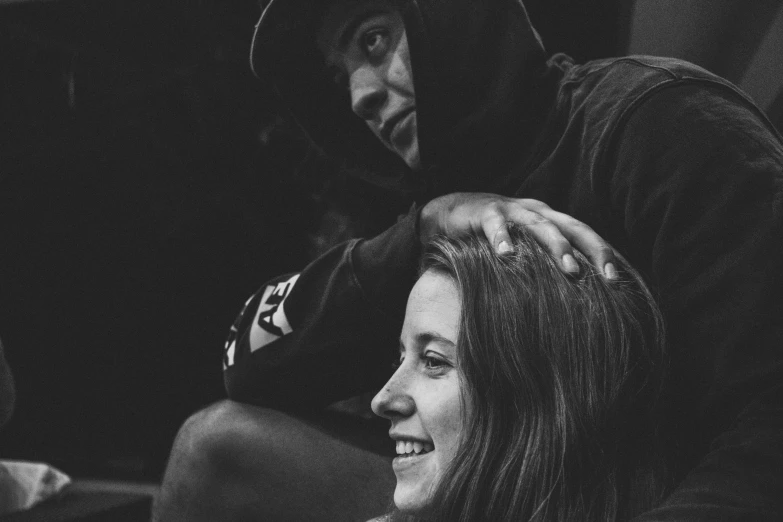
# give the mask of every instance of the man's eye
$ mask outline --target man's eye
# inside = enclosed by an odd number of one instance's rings
[[[378,28],[379,29],[372,29],[363,34],[362,41],[363,49],[366,55],[371,58],[379,58],[385,55],[388,50],[389,44],[389,36],[387,30]]]

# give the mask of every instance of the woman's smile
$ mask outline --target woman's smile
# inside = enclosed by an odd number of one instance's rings
[[[401,439],[396,441],[396,452],[398,456],[393,461],[393,468],[396,473],[401,473],[412,466],[419,464],[422,460],[431,455],[434,450],[434,445],[429,442],[424,442],[416,440],[407,440]]]
[[[396,451],[398,455],[406,455],[410,456],[412,454],[421,455],[433,451],[434,447],[432,444],[424,442],[414,441],[408,441],[398,440],[396,444]]]

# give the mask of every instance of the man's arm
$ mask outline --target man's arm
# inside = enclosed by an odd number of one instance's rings
[[[646,101],[623,127],[616,150],[614,176],[610,187],[614,217],[631,243],[630,260],[648,272],[666,318],[671,372],[665,398],[669,418],[663,430],[677,443],[673,461],[678,484],[662,505],[639,517],[639,521],[783,520],[783,144],[766,120],[740,96],[723,87],[682,86],[664,90]]]
[[[225,348],[224,375],[229,397],[243,402],[283,409],[317,408],[358,393],[376,390],[388,377],[402,323],[408,294],[416,279],[421,244],[434,234],[457,235],[481,230],[497,247],[507,235],[506,221],[514,221],[526,227],[536,239],[559,259],[576,247],[603,269],[613,261],[613,252],[597,234],[579,221],[554,211],[541,202],[489,194],[455,194],[435,199],[420,210],[415,208],[385,232],[372,239],[351,241],[338,246],[317,259],[302,271],[277,278],[265,284],[247,303],[233,326]],[[578,268],[572,258],[574,267],[562,262],[562,269]]]
[[[408,293],[415,280],[420,246],[416,231],[417,211],[414,209],[385,232],[370,240],[353,240],[337,246],[308,265],[302,272],[285,275],[266,283],[246,304],[233,326],[225,347],[224,376],[229,398],[245,402],[282,409],[315,409],[355,394],[375,389],[387,379],[401,325]]]

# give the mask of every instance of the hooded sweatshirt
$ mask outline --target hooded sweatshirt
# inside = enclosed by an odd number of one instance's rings
[[[288,410],[316,409],[348,396],[379,389],[389,376],[409,292],[415,281],[421,247],[417,226],[419,205],[438,195],[459,191],[478,191],[537,199],[588,224],[631,262],[650,284],[666,319],[670,374],[664,394],[665,423],[660,427],[671,443],[673,490],[663,503],[637,520],[782,520],[783,516],[783,140],[761,111],[736,86],[693,65],[672,59],[638,56],[601,60],[578,65],[564,55],[547,56],[523,6],[516,0],[399,0],[411,51],[422,170],[414,173],[382,147],[351,110],[347,97],[330,87],[314,43],[317,8],[305,9],[301,0],[274,0],[260,20],[251,57],[255,72],[271,84],[311,138],[356,175],[386,188],[396,187],[418,203],[379,237],[342,243],[301,270],[268,281],[244,306],[225,345],[224,376],[231,399]]]

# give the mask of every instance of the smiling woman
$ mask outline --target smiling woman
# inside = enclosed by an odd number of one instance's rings
[[[450,277],[435,271],[427,271],[420,278],[410,294],[400,341],[400,363],[392,377],[372,401],[373,412],[391,421],[390,437],[396,441],[397,457],[392,461],[397,480],[394,501],[398,508],[405,511],[420,511],[426,508],[431,490],[455,455],[462,418],[461,388],[457,370],[457,343],[461,305],[457,288]]]
[[[373,411],[391,421],[390,436],[397,441],[395,511],[388,519],[450,521],[487,520],[625,520],[657,503],[667,488],[658,427],[656,403],[665,370],[661,314],[638,274],[621,262],[619,280],[607,283],[580,255],[580,276],[573,278],[559,271],[554,260],[519,228],[511,228],[514,251],[498,257],[487,242],[476,237],[434,240],[424,258],[422,274],[409,297],[401,339],[401,358],[395,373],[373,400]]]

